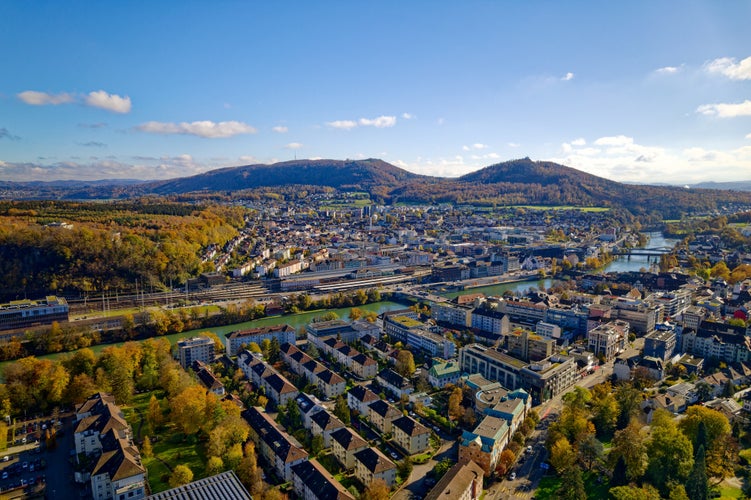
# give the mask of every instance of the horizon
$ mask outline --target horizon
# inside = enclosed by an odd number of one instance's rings
[[[0,3],[0,39],[7,48],[5,77],[0,85],[0,179],[10,181],[164,180],[195,175],[220,168],[287,161],[297,157],[320,158],[379,159],[416,174],[453,178],[508,160],[525,156],[550,161],[610,180],[632,184],[690,185],[702,182],[730,182],[751,180],[751,34],[746,26],[751,4],[707,1],[613,4],[578,2],[562,4],[487,3],[474,0],[457,4],[419,1],[407,4],[347,5],[331,2],[281,6],[228,1],[183,3],[107,5],[81,0],[65,4]]]

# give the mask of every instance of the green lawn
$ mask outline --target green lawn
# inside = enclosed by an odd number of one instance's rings
[[[726,485],[723,484],[720,488],[720,492],[721,494],[720,499],[732,499],[743,498],[743,493],[741,489]]]
[[[597,473],[585,472],[583,476],[584,480],[585,488],[589,500],[600,500],[609,498],[608,491],[611,485],[606,481],[602,484],[597,484]],[[559,497],[557,491],[561,482],[560,478],[556,476],[544,476],[541,480],[535,494],[536,498],[542,500],[553,500]]]

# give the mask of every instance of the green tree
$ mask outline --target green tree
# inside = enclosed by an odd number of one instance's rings
[[[637,415],[643,400],[642,393],[629,384],[622,384],[617,387],[614,394],[618,406],[619,412],[616,424],[616,429],[623,429],[628,426],[632,418]]]
[[[691,500],[707,500],[709,496],[709,486],[707,474],[704,447],[700,446],[695,458],[694,463],[685,485],[686,493]]]
[[[694,462],[691,441],[680,431],[670,415],[658,409],[653,417],[652,428],[652,437],[647,446],[647,451],[649,458],[647,472],[652,484],[665,493],[668,493],[668,485],[672,482],[684,482],[691,471]]]
[[[170,488],[175,488],[192,482],[193,478],[193,473],[190,468],[185,465],[179,464],[173,470],[172,474],[169,479],[169,484]]]
[[[351,421],[351,416],[349,407],[348,407],[346,399],[340,394],[335,400],[334,415],[342,421],[345,425],[349,425]]]
[[[572,465],[564,470],[561,476],[561,483],[557,491],[558,497],[564,500],[586,500],[587,496],[586,491],[584,486],[582,470],[577,465]]]
[[[646,438],[645,434],[642,432],[638,423],[632,421],[626,428],[616,432],[613,438],[610,456],[611,460],[623,460],[626,467],[626,475],[629,481],[638,481],[645,473],[648,463],[649,457],[647,453]]]

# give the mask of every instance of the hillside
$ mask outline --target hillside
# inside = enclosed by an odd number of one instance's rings
[[[176,194],[197,191],[226,191],[295,184],[359,189],[369,191],[376,187],[394,187],[408,181],[422,177],[377,159],[369,159],[356,161],[324,160],[296,160],[269,165],[263,164],[224,168],[189,177],[149,183],[142,186],[146,190],[160,194]]]
[[[523,158],[492,165],[455,179],[431,177],[414,174],[378,159],[356,160],[296,160],[269,165],[261,164],[224,168],[189,177],[133,184],[112,182],[107,185],[99,183],[12,183],[0,184],[0,198],[13,199],[31,198],[52,199],[125,199],[151,194],[172,196],[193,193],[211,196],[218,194],[226,198],[236,191],[277,188],[280,192],[296,186],[312,186],[368,192],[376,203],[392,203],[401,202],[424,203],[448,202],[487,205],[564,205],[610,207],[628,210],[631,214],[656,220],[679,218],[684,215],[713,212],[731,204],[751,206],[751,193],[741,191],[663,186],[622,184],[554,163]]]

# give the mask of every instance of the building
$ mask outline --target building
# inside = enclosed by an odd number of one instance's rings
[[[88,479],[91,486],[92,497],[97,500],[104,500],[125,498],[138,499],[146,498],[147,471],[142,464],[140,455],[132,439],[132,431],[119,408],[115,405],[113,396],[105,393],[96,393],[76,408],[76,422],[74,428],[74,440],[77,458],[80,464],[86,463],[93,464],[93,469],[84,473],[76,472],[76,480],[80,482]]]
[[[401,412],[387,402],[379,399],[379,400],[372,403],[369,407],[369,420],[372,425],[383,434],[390,433],[392,432],[392,422],[403,415]]]
[[[412,455],[423,452],[428,449],[430,445],[429,441],[430,433],[429,429],[412,418],[408,416],[402,416],[401,418],[395,419],[392,423],[392,427],[393,441],[408,454]]]
[[[414,388],[409,380],[391,369],[386,368],[379,373],[376,378],[377,383],[388,392],[392,394],[395,398],[399,399],[403,396],[411,394],[414,390]]]
[[[578,368],[574,356],[554,355],[546,359],[530,364],[521,370],[519,376],[519,387],[523,387],[531,395],[533,404],[540,404],[564,392],[578,380]]]
[[[293,486],[297,497],[303,500],[356,500],[323,466],[321,466],[315,459],[299,463],[291,468],[293,477]]]
[[[478,464],[470,460],[465,462],[459,462],[452,467],[425,496],[423,500],[479,500],[483,493],[483,480],[484,470]]]
[[[149,500],[182,500],[195,498],[199,498],[205,500],[224,500],[230,498],[234,500],[252,500],[250,495],[241,483],[234,471],[230,470],[216,475],[197,480],[187,484],[148,496]]]
[[[509,354],[525,361],[538,361],[546,358],[552,355],[556,342],[553,338],[545,338],[532,333],[525,329],[521,329],[513,332],[507,336],[507,341]]]
[[[331,434],[337,430],[346,427],[344,423],[326,409],[315,413],[310,417],[311,425],[310,431],[312,435],[321,435],[323,439],[324,448],[328,448],[332,446],[331,439]]]
[[[220,397],[225,395],[225,388],[222,382],[217,378],[206,364],[200,361],[196,360],[193,364],[192,368],[196,373],[198,379],[207,390]]]
[[[709,321],[705,320],[701,322],[696,331],[684,330],[682,335],[683,351],[702,358],[712,358],[729,363],[744,363],[751,360],[751,339],[747,336],[745,327],[730,325],[726,323]]]
[[[36,300],[20,300],[12,301],[8,303],[0,304],[0,330],[7,330],[28,328],[41,325],[50,324],[54,322],[67,322],[69,319],[69,308],[66,300],[62,297],[48,296],[44,299]]]
[[[274,325],[230,332],[225,335],[226,339],[226,352],[228,356],[233,356],[237,354],[243,345],[247,345],[253,342],[260,346],[263,341],[267,339],[269,340],[276,339],[280,345],[286,343],[294,344],[296,340],[296,330],[290,325],[284,324],[282,325]]]
[[[350,410],[355,411],[361,415],[369,415],[369,407],[371,403],[380,400],[379,396],[369,389],[360,385],[356,385],[350,389],[347,394],[347,403]]]
[[[625,347],[629,332],[628,328],[628,324],[621,321],[613,321],[606,324],[599,325],[588,332],[588,350],[606,362],[613,360]]]
[[[510,320],[507,314],[497,310],[486,307],[478,307],[473,310],[471,314],[471,327],[480,331],[489,333],[498,336],[507,335],[510,330]]]
[[[462,372],[470,374],[478,373],[487,380],[500,382],[503,386],[513,390],[519,387],[519,377],[521,370],[527,366],[527,363],[501,352],[496,349],[476,344],[471,344],[460,349],[460,364]]]
[[[354,469],[356,465],[354,455],[358,452],[368,448],[369,446],[365,440],[349,428],[345,427],[337,430],[331,433],[332,452],[344,469],[349,470]]]
[[[241,414],[250,426],[250,438],[256,446],[257,451],[273,468],[277,476],[285,481],[292,481],[292,467],[300,463],[308,460],[308,454],[294,438],[281,430],[275,422],[261,408],[251,407]]]
[[[486,477],[491,475],[495,470],[502,452],[510,438],[509,428],[505,419],[486,415],[472,432],[463,431],[459,447],[459,462],[472,460],[481,467]]]
[[[441,335],[431,330],[424,324],[410,316],[389,314],[384,316],[384,333],[390,337],[393,342],[399,341],[406,345],[424,352],[433,357],[440,357],[444,359],[452,359],[455,355],[455,344]]]
[[[181,366],[186,370],[193,366],[193,361],[199,361],[208,364],[214,361],[215,346],[214,341],[208,337],[199,336],[181,340],[177,342],[178,356]]]
[[[644,346],[643,355],[662,359],[664,361],[671,359],[675,353],[677,338],[674,329],[660,328],[651,333],[644,336]]]
[[[377,479],[383,480],[389,487],[393,487],[396,482],[396,465],[384,455],[376,448],[369,447],[361,451],[355,453],[355,476],[362,484],[367,486]]]
[[[456,385],[460,379],[461,373],[461,369],[458,362],[452,361],[434,361],[428,372],[428,382],[435,388],[442,388],[449,384]]]

